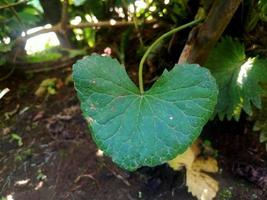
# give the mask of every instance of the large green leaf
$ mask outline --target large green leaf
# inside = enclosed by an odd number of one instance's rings
[[[247,114],[251,115],[252,111],[251,104],[253,104],[260,109],[261,105],[261,99],[262,89],[258,82],[266,82],[267,80],[266,73],[267,75],[267,60],[260,59],[256,57],[252,58],[246,58],[244,45],[237,41],[229,37],[226,37],[221,40],[211,53],[205,66],[210,69],[212,74],[215,78],[217,82],[219,89],[218,103],[216,107],[215,114],[219,113],[218,114],[220,119],[222,119],[226,116],[228,120],[233,117],[238,121],[242,108]]]
[[[91,127],[93,138],[99,147],[107,155],[111,156],[114,161],[122,167],[128,170],[134,170],[142,166],[154,166],[165,162],[173,158],[178,154],[184,152],[189,145],[198,137],[203,127],[213,112],[217,96],[217,90],[215,81],[207,69],[199,67],[198,65],[176,65],[170,72],[165,71],[158,81],[154,84],[152,88],[141,95],[138,89],[135,85],[129,78],[124,68],[115,60],[108,57],[104,57],[97,55],[93,55],[77,62],[73,67],[73,77],[75,85],[81,104],[81,108]]]

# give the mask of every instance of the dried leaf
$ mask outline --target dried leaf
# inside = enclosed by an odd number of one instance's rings
[[[191,168],[192,165],[197,155],[199,155],[199,149],[196,143],[195,143],[190,147],[182,154],[181,154],[172,160],[170,161],[168,161],[169,166],[175,170],[180,170],[182,167]]]
[[[218,172],[218,167],[217,162],[214,158],[210,157],[205,158],[201,157],[197,157],[200,151],[197,144],[194,144],[185,152],[181,155],[179,155],[174,159],[167,163],[175,170],[179,170],[183,165],[186,169],[186,184],[188,187],[188,191],[192,193],[192,195],[197,197],[200,200],[212,200],[216,195],[219,189],[218,182],[208,175],[207,176],[206,172],[214,173]]]

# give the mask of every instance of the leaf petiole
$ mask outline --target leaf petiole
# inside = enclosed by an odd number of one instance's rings
[[[175,33],[186,28],[197,24],[201,22],[204,19],[197,19],[195,20],[190,22],[186,24],[182,25],[167,32],[161,36],[156,40],[152,43],[146,51],[141,60],[139,66],[138,76],[139,82],[139,89],[141,94],[145,93],[144,92],[143,79],[143,67],[144,63],[147,58],[149,54],[161,41]]]

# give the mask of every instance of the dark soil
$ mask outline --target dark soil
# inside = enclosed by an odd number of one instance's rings
[[[181,200],[191,200],[195,199],[188,191],[184,181],[185,176],[183,171],[175,172],[166,165],[159,166],[154,168],[144,168],[132,173],[127,172],[119,168],[108,158],[99,154],[98,150],[91,138],[88,128],[79,108],[79,104],[72,83],[65,84],[65,79],[71,73],[69,68],[61,71],[30,75],[15,74],[8,80],[1,84],[1,88],[7,87],[11,90],[0,102],[0,185],[0,198],[11,194],[15,200],[48,200],[75,199],[80,200],[84,199],[97,200],[166,200],[170,199]],[[216,121],[206,127],[203,136],[211,141],[214,147],[218,149],[218,160],[220,164],[220,173],[214,176],[220,183],[220,191],[216,199],[223,200],[231,199],[236,200],[251,200],[256,199],[263,200],[267,199],[267,195],[264,191],[264,187],[249,177],[246,167],[251,166],[254,170],[266,168],[266,152],[259,143],[257,135],[248,133],[244,120],[239,123],[231,122],[222,122]],[[53,95],[47,95],[43,97],[37,97],[33,94],[43,79],[55,77],[59,78],[57,93]],[[19,146],[16,140],[12,139],[12,133],[21,136],[23,145]]]

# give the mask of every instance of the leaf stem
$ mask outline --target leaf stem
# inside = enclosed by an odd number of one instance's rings
[[[167,32],[161,36],[156,40],[152,43],[146,51],[141,60],[139,66],[138,76],[139,80],[139,89],[141,94],[145,93],[144,92],[143,79],[143,69],[144,63],[148,56],[151,52],[161,41],[175,33],[186,28],[197,24],[203,20],[204,19],[197,19],[195,20],[190,22],[186,24],[182,25]]]

